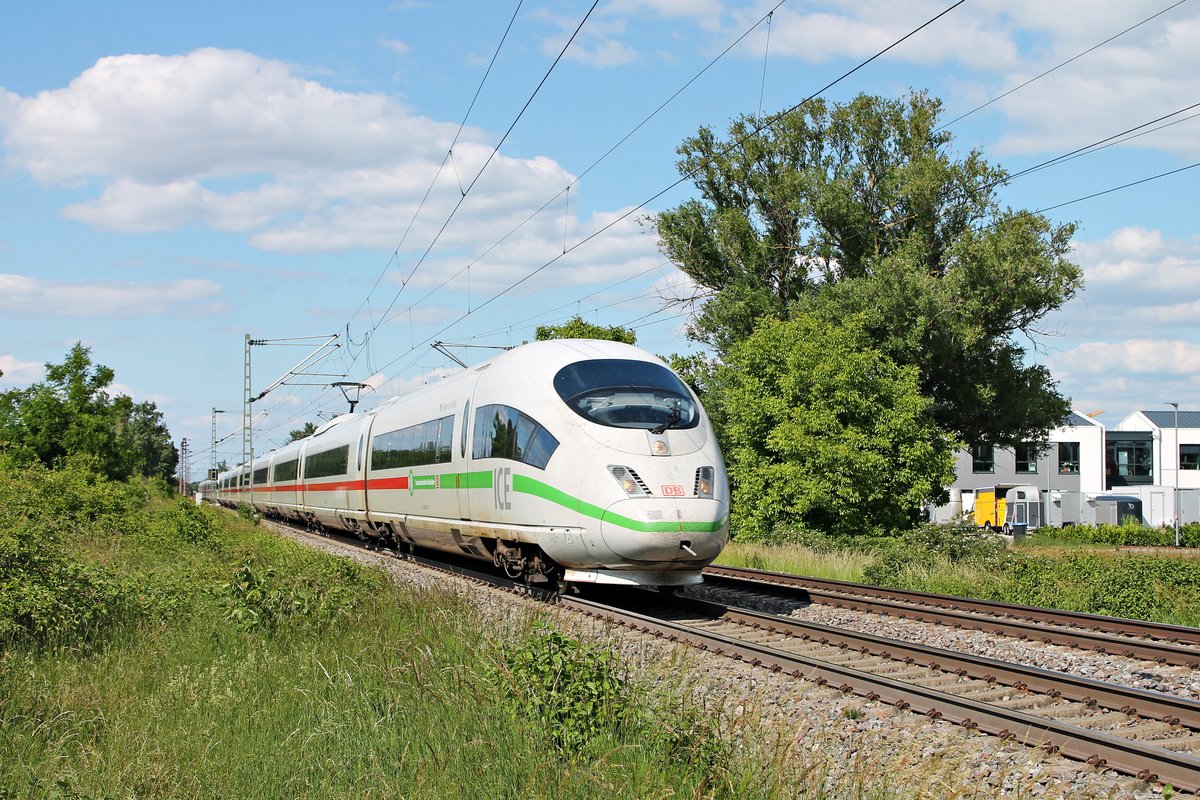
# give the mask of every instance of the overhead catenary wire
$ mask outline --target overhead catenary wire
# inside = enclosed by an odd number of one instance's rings
[[[1049,206],[1030,212],[1024,212],[994,223],[984,226],[984,229],[993,227],[1001,222],[1012,222],[1018,219],[1071,205],[1192,169],[1200,165],[1200,161],[1187,166],[1167,171],[1142,179],[1134,181]],[[1119,134],[1107,137],[1082,148],[1078,148],[1070,153],[1055,157],[999,182],[1003,183],[1015,177],[1029,174],[1037,169],[1062,163],[1067,156],[1082,152],[1126,134],[1175,115],[1192,107],[1189,106],[1179,110],[1126,130]],[[539,271],[556,262],[562,256],[556,256],[536,270],[510,286],[487,302],[496,299]],[[465,319],[466,314],[440,330],[430,338],[435,338]],[[382,369],[387,369],[409,354],[405,353],[385,365]],[[605,227],[592,234],[589,238],[593,238],[603,232]],[[575,246],[578,247],[588,240],[586,238]]]
[[[755,125],[753,129],[735,141],[726,145],[720,150],[722,154],[758,135],[810,101],[878,59],[963,4],[967,0],[958,0],[901,37],[835,78],[803,100]],[[422,345],[434,340],[465,319],[521,285],[572,252],[623,221],[652,202],[694,176],[702,168],[698,166],[674,182],[612,220],[573,245],[565,252],[555,256],[462,316],[456,319],[420,343]],[[380,370],[386,370],[413,352],[414,348],[385,364]]]
[[[779,0],[769,11],[748,27],[744,31],[653,110],[643,118],[581,172],[565,187],[535,210],[465,266],[448,277],[404,310],[409,311],[463,274],[518,232],[577,184],[610,156],[735,48],[787,1]],[[372,328],[371,332],[388,321],[386,313],[380,317],[380,323]],[[564,241],[564,255],[566,246]]]
[[[1119,134],[1117,134],[1112,137],[1110,137],[1106,140],[1101,140],[1101,142],[1095,143],[1085,148],[1081,148],[1076,151],[1072,151],[1071,153],[1065,154],[1042,164],[1032,167],[1027,170],[1023,170],[1019,173],[1015,173],[1013,176],[1008,176],[1008,180],[1012,179],[1036,170],[1039,169],[1043,169],[1052,166],[1060,161],[1065,161],[1085,155],[1087,152],[1091,152],[1087,148],[1102,149],[1118,142],[1119,141],[1126,141],[1129,139],[1120,139],[1117,137],[1127,136],[1125,135],[1130,134],[1131,131],[1135,131],[1145,126],[1146,125],[1150,125],[1156,122],[1163,120],[1172,115],[1168,115],[1165,117],[1161,117],[1149,123],[1144,123],[1143,126],[1139,126],[1136,128],[1132,128]],[[1186,167],[1183,167],[1177,170],[1173,170],[1154,176],[1137,181],[1125,184],[1105,190],[1101,192],[1091,194],[1084,197],[1078,198],[1048,207],[1044,209],[1041,209],[1037,212],[1031,212],[1034,213],[1041,213],[1042,211],[1046,211],[1063,207],[1064,206],[1072,204],[1072,203],[1081,202],[1088,199],[1112,192],[1117,191],[1124,188],[1128,188],[1136,185],[1162,177],[1193,168],[1198,165],[1191,165]],[[379,369],[381,371],[389,367],[397,361],[393,360]],[[1158,14],[1164,13],[1180,4],[1181,3],[1177,3],[1166,9]],[[1145,135],[1145,133],[1139,133],[1132,135],[1128,136],[1128,138],[1135,138],[1135,136]],[[1182,113],[1182,111],[1187,109],[1182,109],[1172,114],[1177,114]],[[1178,124],[1178,121],[1174,122],[1168,123],[1166,124],[1168,125]],[[526,280],[529,276],[520,280],[518,284]],[[475,308],[471,312],[477,311],[483,306]],[[1111,38],[1105,42],[1112,40],[1115,36]],[[552,263],[558,259],[553,259],[551,263]],[[539,269],[545,268],[548,264]],[[448,329],[443,329],[442,333],[443,332]],[[1166,125],[1161,126],[1166,128]],[[1008,92],[1015,91],[1015,89]],[[1181,0],[1182,3],[1185,0]],[[1133,29],[1127,29],[1127,31]],[[1020,86],[1015,88],[1021,88]],[[458,323],[452,323],[453,325]],[[1150,131],[1146,131],[1147,133]],[[571,248],[572,250],[575,248]],[[446,284],[442,284],[443,286]],[[465,316],[469,316],[469,314]]]
[[[398,262],[400,250],[403,246],[416,220],[419,216],[443,169],[450,158],[454,148],[458,142],[469,118],[523,4],[523,0],[518,0],[514,11],[479,83],[441,164],[435,172],[408,224],[399,243],[394,249],[388,261],[364,299],[347,323],[347,327],[368,304],[371,296],[389,270],[393,262]]]
[[[1052,67],[949,121],[938,127],[934,132],[939,132],[1018,91],[1084,56],[1089,54],[1126,34],[1183,4],[1188,0],[1178,0],[1173,4],[1109,37],[1093,46]]]
[[[372,328],[378,327],[391,311],[407,284],[420,268],[449,225],[468,196],[496,155],[545,84],[599,3],[599,0],[594,1],[539,82],[496,145],[490,149],[487,158],[472,180],[464,190],[437,232],[401,285],[379,321]]]
[[[939,131],[953,123],[962,119],[996,101],[1003,98],[1043,77],[1053,72],[1059,68],[1066,65],[1079,58],[1113,41],[1123,35],[1135,29],[1160,16],[1177,7],[1187,0],[1178,0],[1178,1],[1154,14],[1144,19],[1133,25],[1126,28],[1118,33],[1107,38],[1101,42],[1063,62],[1031,79],[995,98],[965,114],[961,115],[945,125],[941,126],[937,129]],[[1167,117],[1163,117],[1144,124],[1115,135],[1108,138],[1113,141],[1106,143],[1101,142],[1107,142],[1107,140],[1089,145],[1085,148],[1080,148],[1080,150],[1057,157],[1051,161],[1040,164],[1023,171],[1018,174],[1007,176],[1004,182],[1006,182],[1029,172],[1035,171],[1039,169],[1043,169],[1053,165],[1055,163],[1060,160],[1065,161],[1073,159],[1085,154],[1090,150],[1101,149],[1123,141],[1127,141],[1131,138],[1135,138],[1135,136],[1127,136],[1125,135],[1140,128],[1153,124],[1172,115],[1167,115]],[[764,19],[770,24],[770,20],[775,11],[783,4],[781,3],[774,7],[762,18],[761,18],[737,40],[734,44],[736,44],[753,30],[759,26]],[[461,273],[456,273],[437,287],[434,291],[443,287]],[[709,63],[705,68],[706,71],[716,61],[715,60]],[[433,292],[428,293],[421,299],[423,300],[430,296]],[[764,56],[764,83],[765,81],[765,66],[766,68],[765,60],[766,56]],[[538,213],[537,211],[526,220],[526,222]],[[1180,109],[1182,110],[1172,113],[1177,114],[1188,109]],[[703,74],[703,70],[695,76],[693,80],[701,74]],[[385,369],[392,363],[396,363],[393,361],[383,367]],[[676,95],[672,95],[672,99],[680,93],[676,91]],[[732,45],[723,52],[728,52],[728,50],[732,48]],[[1178,122],[1168,123],[1168,125],[1173,124],[1178,124]],[[649,118],[644,121],[638,125],[644,124]],[[578,179],[570,185],[573,186]],[[768,26],[768,38],[769,36],[769,28]],[[1144,133],[1142,134],[1135,134],[1138,135],[1145,135]],[[768,39],[768,48],[769,46],[769,37]],[[636,131],[637,127],[633,130]],[[1167,127],[1165,125],[1161,127]],[[1119,138],[1121,137],[1127,137],[1125,138]],[[603,160],[603,156],[602,158],[599,160]],[[486,252],[490,252],[490,249]],[[518,228],[521,227],[519,224]],[[691,81],[689,81],[690,86]],[[660,106],[661,111],[662,106]]]

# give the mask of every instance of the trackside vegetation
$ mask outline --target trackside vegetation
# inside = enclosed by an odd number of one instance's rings
[[[73,458],[57,470],[0,460],[0,798],[347,798],[508,797],[882,798],[944,795],[945,786],[868,760],[848,772],[829,763],[814,740],[772,736],[744,711],[734,722],[693,695],[673,663],[652,681],[634,675],[620,654],[600,642],[579,640],[538,620],[551,611],[537,610],[496,633],[466,595],[394,585],[383,571],[301,546],[235,515],[197,506],[150,482],[109,482],[87,458]],[[842,720],[853,735],[860,714]]]
[[[1134,526],[1077,527],[1037,533],[1013,547],[971,525],[926,525],[900,536],[839,538],[816,535],[797,536],[801,543],[777,546],[754,543],[729,545],[719,558],[719,563],[952,595],[965,596],[1200,627],[1200,558],[1187,557],[1189,551],[1161,553],[1117,550],[1114,545],[1150,546],[1167,544],[1166,534],[1173,543],[1173,532]],[[1200,524],[1185,527],[1185,542],[1200,540]]]

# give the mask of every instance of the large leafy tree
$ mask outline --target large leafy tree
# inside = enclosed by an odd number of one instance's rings
[[[603,326],[587,322],[580,316],[576,315],[565,323],[558,325],[546,325],[538,326],[535,331],[535,337],[537,341],[575,338],[609,340],[629,344],[636,344],[636,332],[619,326]]]
[[[869,333],[854,322],[834,326],[811,314],[798,314],[786,322],[765,318],[746,339],[733,345],[712,374],[710,397],[719,397],[724,449],[733,491],[731,506],[733,527],[739,540],[782,538],[796,531],[817,531],[837,535],[891,532],[911,528],[924,504],[940,498],[953,475],[950,436],[939,429],[929,413],[930,401],[921,394],[916,367],[900,366],[873,347]]]
[[[112,369],[92,362],[89,349],[76,342],[61,364],[47,363],[44,380],[29,387],[0,393],[0,448],[11,453],[20,462],[39,461],[50,467],[60,466],[68,456],[81,454],[94,456],[102,472],[108,477],[118,479],[139,475],[170,477],[177,466],[178,454],[158,409],[152,402],[135,403],[128,396],[111,397],[107,391],[115,377]]]
[[[653,217],[661,249],[695,281],[706,298],[689,331],[723,360],[762,318],[785,319],[797,314],[813,315],[832,324],[854,316],[877,350],[898,364],[914,366],[934,419],[961,441],[1006,444],[1040,440],[1070,409],[1047,370],[1026,363],[1027,347],[1038,343],[1041,321],[1080,290],[1082,272],[1067,258],[1073,225],[1055,225],[1040,215],[1002,207],[996,193],[1007,173],[985,161],[976,150],[957,158],[951,151],[952,134],[937,129],[941,103],[919,92],[900,100],[861,96],[844,105],[815,100],[765,126],[754,116],[736,119],[723,142],[706,127],[680,145],[679,170],[694,179],[701,196]]]

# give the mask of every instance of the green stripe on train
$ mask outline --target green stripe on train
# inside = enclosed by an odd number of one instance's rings
[[[513,491],[533,495],[601,521],[639,532],[714,532],[720,530],[724,523],[720,520],[711,522],[667,521],[640,521],[607,511],[597,506],[585,502],[549,485],[530,477],[518,474],[513,474]]]
[[[639,532],[684,532],[707,533],[720,530],[724,524],[723,520],[709,522],[673,521],[641,521],[606,511],[600,507],[586,502],[534,478],[519,474],[513,474],[512,490],[516,492],[532,495],[577,512],[588,517]],[[448,473],[440,475],[440,489],[491,489],[494,485],[494,474],[492,470],[460,473]],[[415,476],[415,489],[432,489],[434,476]]]

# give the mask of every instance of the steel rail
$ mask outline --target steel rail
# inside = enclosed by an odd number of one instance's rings
[[[679,609],[703,615],[719,615],[724,619],[754,628],[855,650],[866,654],[918,664],[929,668],[1080,702],[1126,713],[1165,721],[1200,730],[1200,702],[1189,699],[1101,681],[1037,667],[1003,661],[826,625],[681,597],[678,603]]]
[[[699,629],[694,626],[578,597],[565,597],[559,602],[562,606],[643,632],[692,645],[700,649],[808,680],[934,718],[947,721],[1061,754],[1100,767],[1107,767],[1149,781],[1162,781],[1191,792],[1200,789],[1200,758],[1066,723],[904,682],[805,656]]]
[[[748,569],[710,566],[704,572],[706,582],[740,588],[768,586],[789,590],[820,603],[876,613],[884,612],[902,618],[988,631],[1017,638],[1092,650],[1103,654],[1145,659],[1167,664],[1200,668],[1200,629],[967,598],[959,598]],[[1048,623],[1065,627],[1047,627]],[[1130,638],[1138,635],[1151,638]]]

